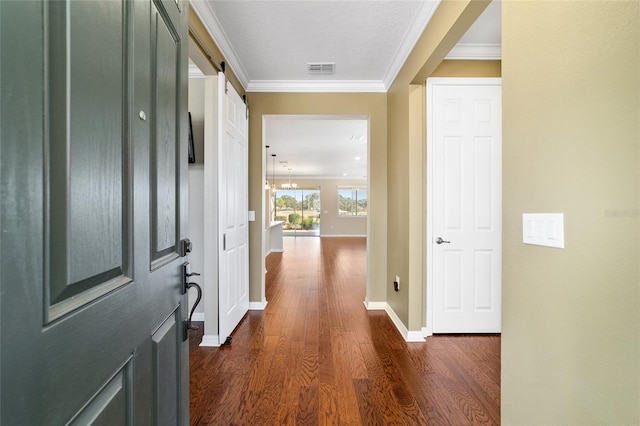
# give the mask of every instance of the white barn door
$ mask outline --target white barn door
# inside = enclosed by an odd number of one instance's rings
[[[219,195],[218,199],[219,215],[219,336],[221,345],[228,338],[248,310],[249,306],[248,257],[248,122],[246,106],[231,84],[228,84],[224,74],[220,73],[218,79],[219,101],[219,144],[218,169]]]
[[[431,322],[426,329],[435,333],[492,333],[501,331],[501,183],[501,82],[500,78],[488,79],[433,78],[427,80],[428,146],[428,233],[427,237],[428,259],[428,303]]]

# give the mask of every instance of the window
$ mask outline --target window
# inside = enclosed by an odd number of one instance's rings
[[[274,220],[283,222],[283,228],[286,236],[288,231],[309,231],[305,233],[319,234],[320,218],[320,189],[304,189],[298,188],[291,190],[276,190],[274,193],[275,207]]]
[[[353,216],[367,216],[368,200],[368,190],[362,187],[350,188],[338,187],[338,215],[342,217]]]

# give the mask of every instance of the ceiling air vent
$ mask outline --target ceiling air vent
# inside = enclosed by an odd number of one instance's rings
[[[323,63],[307,63],[309,74],[335,74],[335,62],[327,62]]]

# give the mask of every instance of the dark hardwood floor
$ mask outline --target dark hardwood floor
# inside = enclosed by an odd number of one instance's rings
[[[478,425],[500,424],[500,336],[433,336],[424,343],[406,343],[384,311],[366,311],[364,307],[366,270],[365,238],[285,238],[284,253],[273,253],[267,257],[266,294],[268,305],[264,311],[250,311],[234,331],[232,345],[216,348],[199,348],[202,327],[190,337],[190,396],[191,424],[196,425]]]

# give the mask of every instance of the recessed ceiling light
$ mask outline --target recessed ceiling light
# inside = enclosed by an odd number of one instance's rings
[[[347,176],[347,173],[343,173],[343,176]]]
[[[363,136],[360,134],[356,134],[352,135],[350,139],[353,141],[359,141],[361,140]]]
[[[357,161],[361,159],[360,157],[355,157],[356,162]]]

